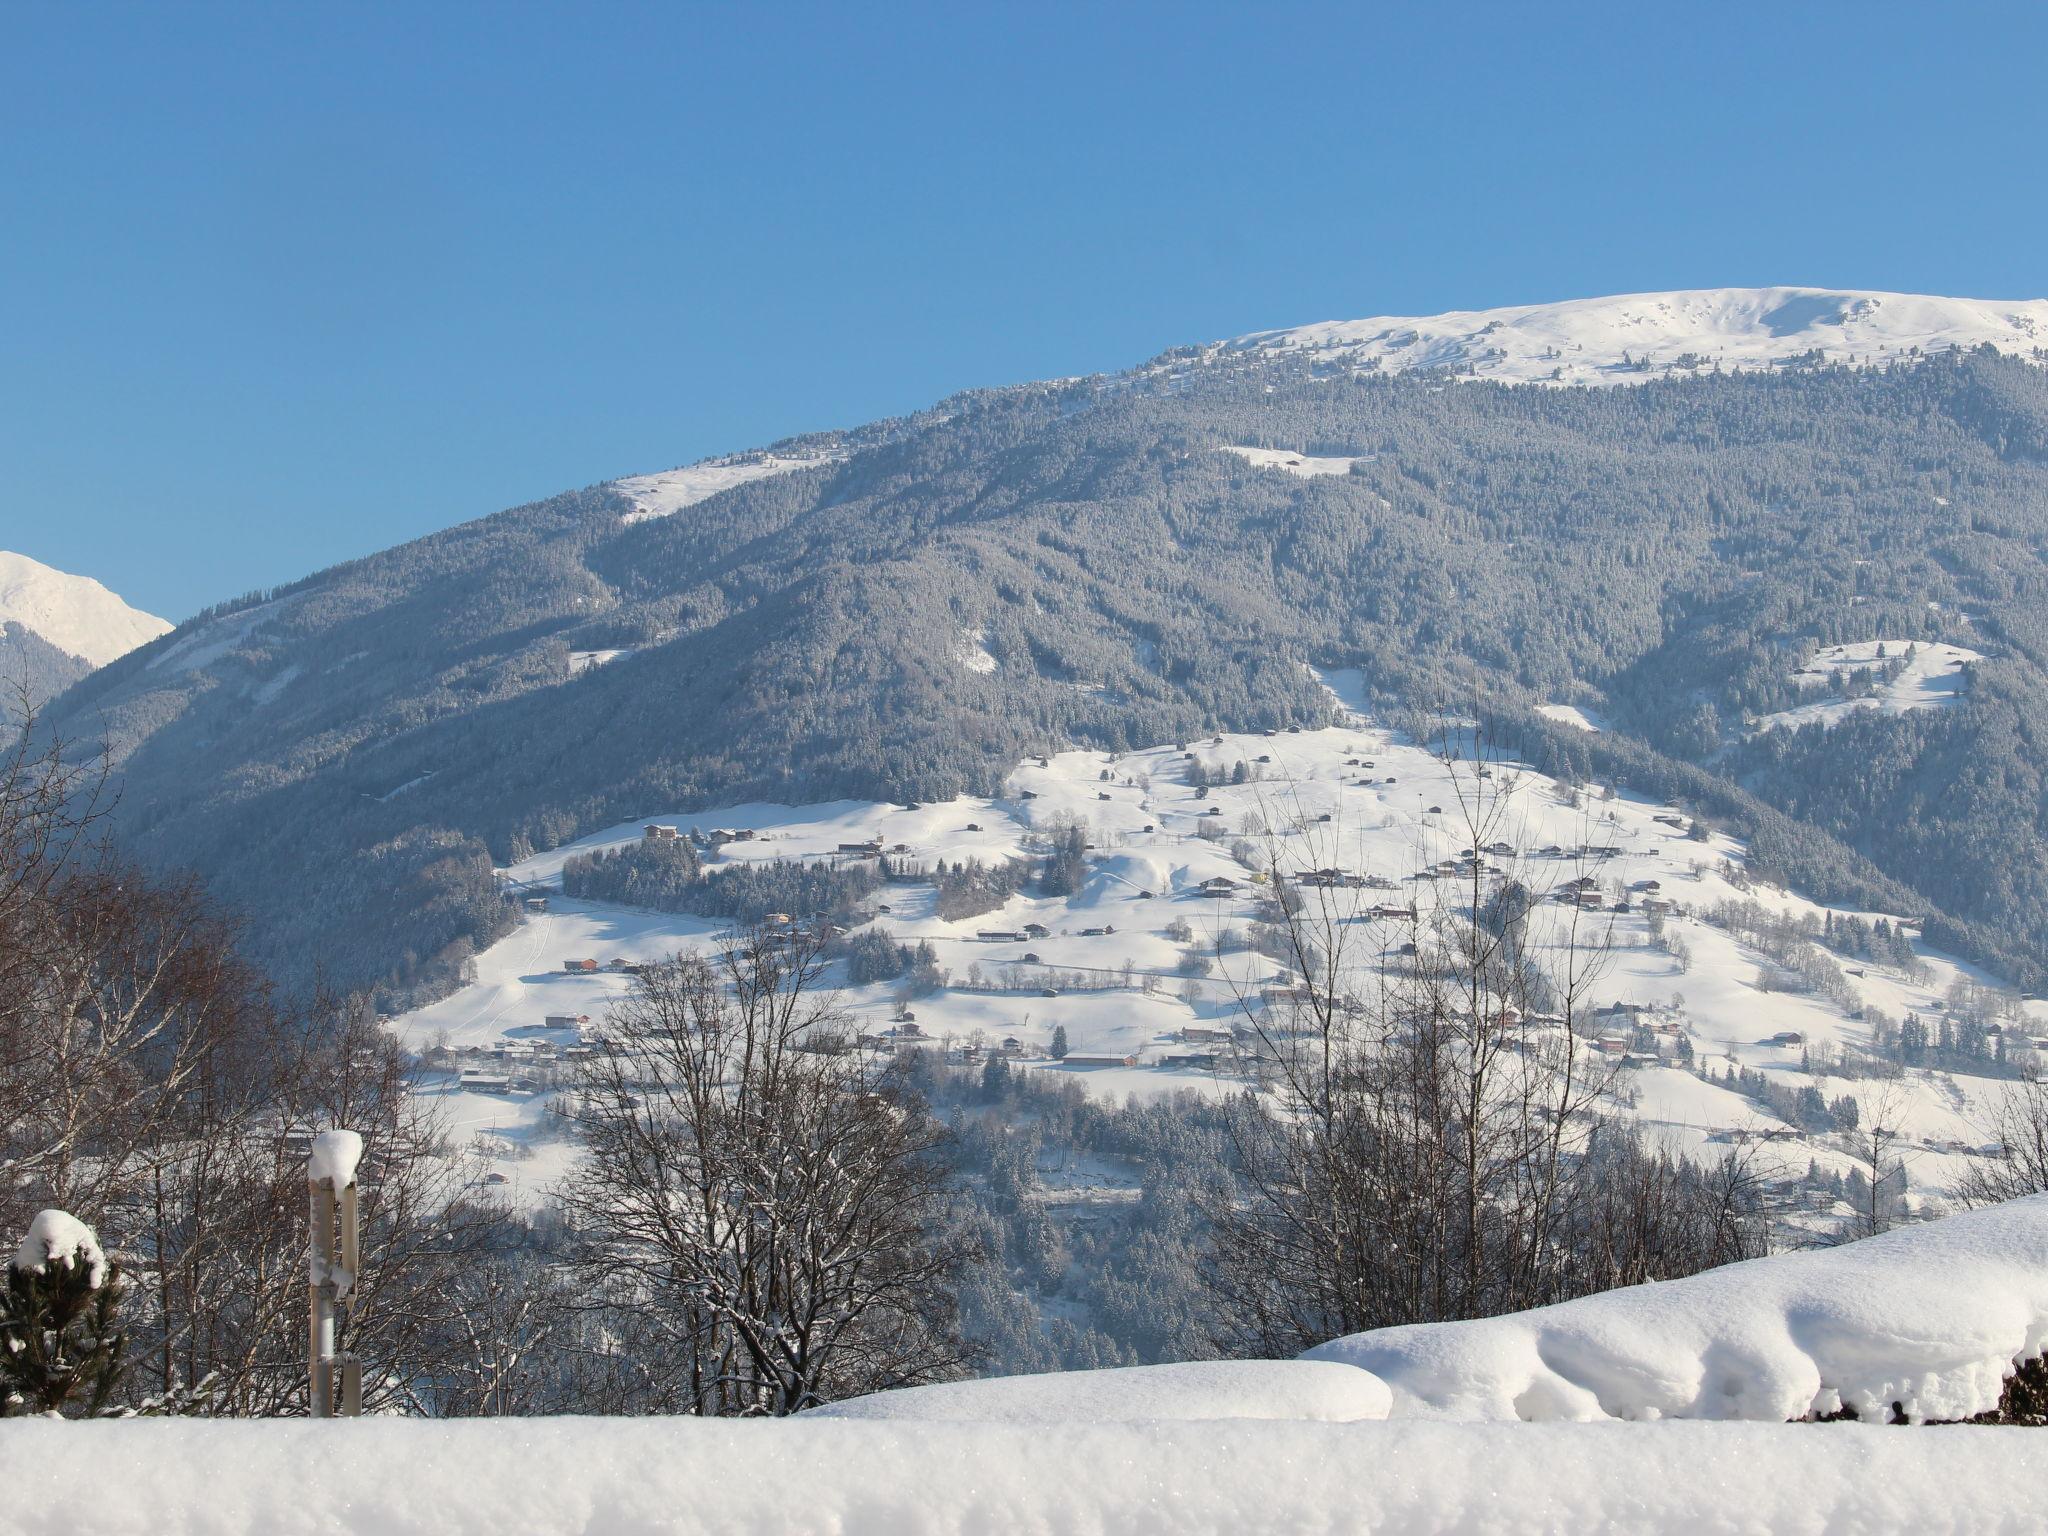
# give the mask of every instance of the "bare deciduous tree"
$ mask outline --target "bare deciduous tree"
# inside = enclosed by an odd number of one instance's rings
[[[817,981],[818,948],[756,932],[716,959],[682,958],[644,974],[637,992],[609,1016],[607,1047],[585,1072],[575,1116],[587,1151],[563,1199],[588,1242],[581,1262],[591,1306],[637,1334],[638,1380],[622,1384],[635,1407],[702,1414],[788,1414],[830,1399],[959,1374],[967,1357],[956,1330],[950,1283],[964,1255],[943,1232],[943,1169],[933,1155],[943,1133],[905,1082],[856,1051]]]

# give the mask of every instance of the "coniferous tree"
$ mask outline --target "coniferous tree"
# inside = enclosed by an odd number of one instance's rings
[[[0,1294],[0,1415],[96,1416],[105,1408],[124,1371],[124,1339],[118,1319],[122,1283],[117,1268],[106,1259],[92,1230],[63,1211],[47,1210],[38,1215],[8,1268],[5,1292]]]

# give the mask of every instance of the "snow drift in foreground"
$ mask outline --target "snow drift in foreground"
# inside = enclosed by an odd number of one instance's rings
[[[1222,351],[1300,354],[1386,373],[1443,367],[1503,381],[1584,384],[1636,384],[1679,370],[1770,368],[1818,352],[1833,362],[1883,363],[1913,354],[1985,345],[2038,362],[2048,344],[2048,299],[2004,301],[1800,287],[1766,287],[1669,291],[1414,317],[1380,317],[1259,332],[1222,344]]]
[[[1866,1418],[1884,1418],[1895,1403],[1912,1419],[1960,1419],[1994,1408],[2013,1365],[2048,1348],[2048,1196],[2037,1196],[1835,1248],[1773,1256],[1666,1283],[1644,1285],[1495,1319],[1386,1329],[1342,1338],[1309,1352],[1309,1358],[1353,1364],[1377,1374],[1393,1390],[1393,1416],[1476,1420],[1572,1420],[1686,1418],[1784,1420],[1851,1406]]]
[[[879,1393],[814,1410],[813,1416],[873,1420],[983,1422],[1025,1425],[1147,1421],[1209,1421],[1231,1419],[1291,1419],[1336,1423],[1387,1418],[1391,1395],[1385,1384],[1368,1372],[1333,1362],[1252,1360],[1192,1362],[1080,1372],[1012,1376],[951,1383]]]
[[[589,1536],[730,1532],[894,1536],[1016,1531],[1048,1536],[1247,1536],[1265,1532],[1494,1533],[1539,1531],[1692,1533],[2036,1530],[2048,1437],[2033,1429],[1718,1424],[1566,1425],[1188,1423],[1040,1426],[850,1422],[804,1418],[779,1422],[664,1419],[13,1422],[0,1437],[1,1536]]]

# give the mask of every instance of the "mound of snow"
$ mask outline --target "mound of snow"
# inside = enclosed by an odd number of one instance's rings
[[[752,1536],[930,1536],[958,1532],[1031,1532],[1046,1536],[1260,1536],[1264,1533],[1370,1532],[1393,1536],[1619,1531],[1724,1536],[1732,1532],[2021,1531],[2035,1527],[2044,1451],[2039,1430],[1730,1424],[1578,1425],[1221,1422],[1034,1426],[833,1421],[806,1415],[790,1421],[660,1418],[14,1421],[0,1440],[0,1536],[254,1536],[599,1536],[745,1532]]]
[[[44,1209],[35,1217],[15,1253],[11,1268],[25,1273],[46,1274],[53,1264],[68,1269],[89,1271],[91,1285],[95,1288],[104,1283],[109,1267],[93,1229],[61,1209]]]
[[[22,555],[0,550],[0,625],[13,620],[57,648],[98,668],[169,631],[173,626],[161,619],[133,608],[94,579],[61,572]]]
[[[1106,901],[1123,901],[1146,891],[1157,893],[1167,890],[1171,882],[1167,861],[1157,858],[1134,854],[1113,854],[1091,862],[1087,877],[1068,905],[1078,908],[1095,906]]]
[[[779,456],[761,451],[704,460],[692,465],[660,473],[619,479],[612,487],[633,502],[635,508],[621,519],[628,524],[668,516],[717,494],[754,481],[835,461],[835,455]]]
[[[364,1149],[361,1134],[345,1129],[333,1129],[322,1132],[314,1138],[310,1151],[307,1173],[310,1182],[330,1183],[338,1190],[355,1179]]]
[[[2037,360],[2048,346],[2048,300],[1996,301],[1801,287],[1764,287],[1659,292],[1416,317],[1375,317],[1255,333],[1221,345],[1221,351],[1300,354],[1382,372],[1443,367],[1500,381],[1611,384],[1642,382],[1676,371],[1770,368],[1818,352],[1830,361],[1882,363],[1918,353],[1988,345],[2006,353]]]
[[[1016,1376],[949,1383],[879,1393],[813,1410],[816,1417],[933,1422],[969,1422],[1035,1425],[1241,1419],[1284,1419],[1342,1423],[1387,1418],[1391,1395],[1386,1385],[1369,1373],[1349,1365],[1312,1361],[1206,1361],[1088,1371]]]
[[[1959,1419],[1995,1408],[2005,1375],[2048,1346],[2048,1196],[2038,1196],[1838,1247],[1772,1256],[1677,1281],[1628,1288],[1519,1314],[1462,1323],[1403,1326],[1350,1336],[1310,1351],[1306,1357],[1363,1366],[1393,1388],[1393,1416],[1493,1420],[1573,1420],[1678,1418],[1788,1420],[1850,1406],[1866,1417],[1884,1418],[1895,1403],[1912,1419]]]

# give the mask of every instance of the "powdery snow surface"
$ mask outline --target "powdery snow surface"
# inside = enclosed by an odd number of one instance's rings
[[[1752,729],[1763,730],[1820,723],[1832,725],[1858,709],[1877,709],[1893,714],[1952,705],[1960,696],[1969,666],[1984,659],[1979,651],[1947,643],[1894,639],[1856,642],[1823,648],[1792,676],[1795,682],[1814,687],[1826,685],[1836,670],[1847,674],[1866,669],[1873,673],[1874,691],[1859,700],[1831,696],[1756,719]],[[1890,682],[1876,681],[1887,663],[1904,658],[1905,668]]]
[[[1882,364],[1914,354],[1989,344],[1999,351],[2039,361],[2048,345],[2048,300],[1997,301],[1806,287],[1704,289],[1627,295],[1417,317],[1387,317],[1329,322],[1255,333],[1220,345],[1219,351],[1301,354],[1380,373],[1443,367],[1501,381],[1606,385],[1635,383],[1694,369],[1770,369],[1818,351],[1830,361]]]
[[[933,1422],[970,1422],[1034,1425],[1192,1420],[1269,1419],[1347,1422],[1386,1419],[1392,1394],[1376,1376],[1345,1363],[1305,1361],[1206,1361],[1052,1374],[1008,1376],[883,1392],[814,1410],[812,1417]]]
[[[168,622],[131,607],[96,580],[59,571],[23,555],[0,550],[0,624],[15,621],[58,649],[101,667],[173,628]]]
[[[29,1273],[46,1274],[52,1265],[74,1269],[82,1267],[90,1271],[92,1286],[96,1288],[106,1279],[108,1264],[93,1229],[66,1212],[58,1209],[44,1209],[34,1218],[13,1257],[12,1268]]]
[[[752,1536],[913,1536],[1024,1532],[1039,1536],[1262,1536],[1267,1533],[1487,1536],[1532,1532],[1658,1532],[1668,1536],[1727,1536],[1731,1533],[2024,1532],[2039,1530],[2040,1479],[2048,1467],[2048,1437],[2028,1429],[1723,1424],[1547,1425],[1237,1422],[1039,1425],[842,1422],[804,1418],[789,1422],[650,1419],[14,1422],[0,1439],[0,1536],[538,1536],[646,1536],[745,1532]]]
[[[1739,1419],[1782,1421],[1852,1406],[1867,1419],[1884,1419],[1896,1403],[1912,1420],[1965,1418],[1995,1408],[2004,1376],[2048,1346],[2048,1196],[2038,1196],[1834,1248],[1782,1254],[1663,1284],[1637,1286],[1496,1319],[1384,1329],[1340,1339],[1310,1352],[1307,1358],[1353,1364],[1380,1376],[1394,1390],[1393,1416],[1468,1420]]]
[[[781,456],[759,451],[704,460],[692,465],[660,473],[619,479],[612,487],[632,501],[635,508],[621,519],[628,524],[670,515],[727,490],[765,478],[836,461],[836,455]]]
[[[1354,464],[1362,461],[1357,457],[1333,456],[1319,457],[1285,450],[1227,445],[1221,451],[1236,455],[1258,467],[1282,470],[1303,478],[1348,474]]]

